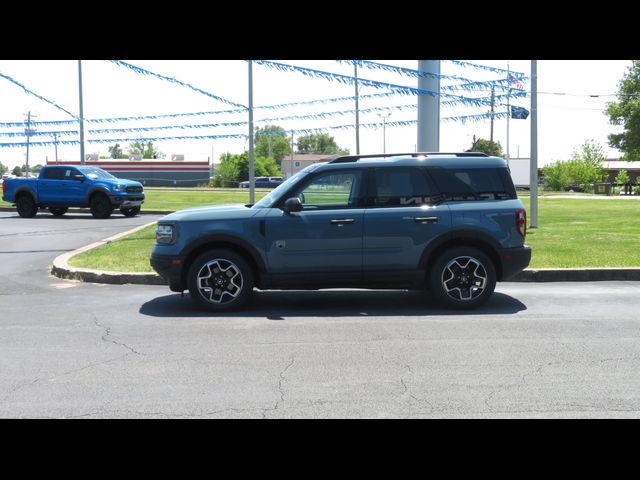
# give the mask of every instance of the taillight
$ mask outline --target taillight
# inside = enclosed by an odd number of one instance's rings
[[[6,183],[7,182],[3,181],[2,185],[3,197],[6,191]]]
[[[517,209],[515,217],[516,219],[516,227],[519,234],[524,238],[526,238],[526,209]]]

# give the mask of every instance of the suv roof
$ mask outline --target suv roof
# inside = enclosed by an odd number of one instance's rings
[[[457,152],[453,153],[441,152],[414,152],[408,153],[371,154],[363,155],[350,155],[339,157],[329,162],[318,163],[306,168],[310,171],[320,168],[339,167],[349,168],[356,165],[360,167],[373,166],[377,167],[392,166],[409,166],[424,165],[447,168],[507,168],[508,164],[503,158],[487,155],[481,152]]]

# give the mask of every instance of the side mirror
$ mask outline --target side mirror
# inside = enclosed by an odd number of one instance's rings
[[[287,213],[298,212],[303,210],[303,206],[301,200],[297,197],[294,197],[287,199],[284,203],[283,207],[283,211]]]
[[[73,179],[77,181],[84,182],[85,178],[84,175],[79,174],[75,174],[74,176],[73,174]]]

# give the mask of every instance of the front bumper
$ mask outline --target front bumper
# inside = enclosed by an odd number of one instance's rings
[[[506,249],[502,249],[499,254],[502,265],[502,275],[499,281],[504,281],[512,277],[526,268],[530,263],[532,251],[530,247],[526,245],[521,247]]]
[[[111,194],[110,199],[115,208],[127,208],[141,206],[144,202],[145,198],[145,194]]]
[[[183,283],[183,270],[185,257],[173,255],[164,255],[152,254],[150,260],[150,265],[161,277],[167,281],[171,290],[177,292],[181,292],[187,288]]]

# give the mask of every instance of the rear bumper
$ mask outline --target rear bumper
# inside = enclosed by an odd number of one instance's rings
[[[172,291],[181,292],[186,288],[183,284],[182,275],[185,257],[181,256],[152,254],[150,260],[151,267],[168,283],[170,288]]]
[[[503,281],[507,280],[523,270],[529,265],[531,258],[531,248],[525,245],[517,248],[504,249],[500,250],[499,254],[502,265],[502,277],[498,280]]]

